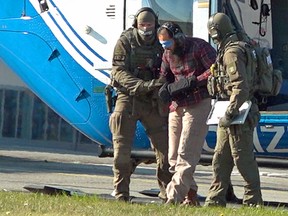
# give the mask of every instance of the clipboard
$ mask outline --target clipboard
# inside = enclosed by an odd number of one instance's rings
[[[212,108],[208,116],[206,123],[208,125],[216,125],[219,123],[219,119],[224,116],[228,106],[229,106],[230,102],[231,101],[216,101],[212,107]],[[236,116],[231,123],[232,124],[244,124],[245,121],[247,117],[252,104],[252,102],[250,101],[245,101],[239,109],[239,115]]]

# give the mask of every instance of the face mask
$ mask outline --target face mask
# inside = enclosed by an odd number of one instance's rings
[[[163,48],[166,49],[171,48],[173,44],[173,41],[171,40],[168,40],[164,41],[159,41]]]
[[[219,35],[217,30],[215,29],[210,29],[209,32],[210,35],[214,44],[216,44],[216,45],[220,43],[219,40]]]
[[[138,33],[142,36],[148,36],[152,35],[154,31],[153,30],[155,29],[150,29],[152,28],[148,29],[138,29]]]

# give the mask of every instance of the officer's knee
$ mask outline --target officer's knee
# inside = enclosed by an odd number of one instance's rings
[[[130,143],[125,142],[121,139],[113,140],[113,144],[114,158],[114,163],[119,164],[126,164],[130,162],[131,154],[131,147]]]
[[[114,158],[114,163],[117,164],[117,165],[130,163],[130,157],[126,155],[118,154],[119,155],[115,155]]]

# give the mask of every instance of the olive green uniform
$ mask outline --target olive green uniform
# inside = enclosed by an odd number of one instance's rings
[[[214,205],[226,206],[226,194],[230,181],[230,176],[235,164],[245,181],[244,190],[243,204],[252,205],[262,204],[262,199],[258,166],[254,156],[253,132],[260,118],[258,107],[253,96],[253,74],[249,74],[250,70],[247,69],[249,63],[245,51],[239,47],[235,46],[231,46],[232,41],[237,41],[237,36],[233,35],[223,48],[219,50],[217,65],[218,74],[222,74],[222,78],[218,78],[217,84],[220,97],[225,100],[229,100],[230,104],[226,110],[227,115],[234,116],[238,114],[239,107],[247,100],[252,100],[252,107],[244,124],[236,125],[231,125],[228,127],[222,127],[218,126],[217,131],[217,141],[214,155],[212,163],[213,169],[213,180],[207,197],[205,202],[205,206]]]
[[[113,171],[114,173],[114,183],[115,195],[117,199],[124,197],[125,200],[129,195],[129,191],[130,177],[133,171],[131,160],[131,150],[134,139],[137,121],[141,122],[145,129],[156,155],[157,168],[156,173],[160,191],[159,197],[165,199],[166,197],[165,189],[171,178],[167,157],[168,153],[168,139],[167,128],[168,120],[167,115],[162,115],[159,112],[157,88],[153,85],[157,82],[162,83],[157,80],[161,63],[161,59],[163,51],[161,46],[156,38],[145,44],[141,41],[136,28],[127,30],[120,38],[115,47],[113,59],[112,78],[112,85],[117,88],[118,95],[114,111],[111,116],[109,124],[113,137],[114,159]],[[154,80],[145,91],[139,90],[144,81],[150,81]]]

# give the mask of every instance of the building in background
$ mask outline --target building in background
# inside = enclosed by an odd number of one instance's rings
[[[58,115],[29,90],[23,82],[0,60],[0,137],[0,141],[4,139],[8,140],[7,145],[9,145],[9,139],[13,140],[17,140],[24,145],[31,142],[29,141],[42,141],[41,143],[46,146],[52,144],[62,148],[68,144],[75,150],[80,147],[81,144],[94,144],[91,140],[74,128]]]

